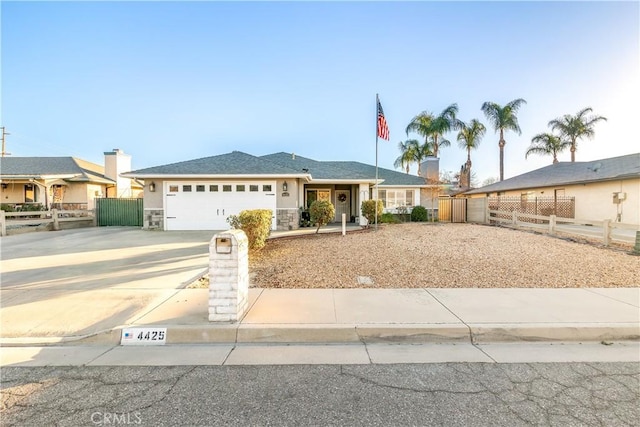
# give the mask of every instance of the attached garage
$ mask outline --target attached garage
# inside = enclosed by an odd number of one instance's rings
[[[242,210],[261,209],[269,209],[273,211],[272,230],[277,230],[275,214],[276,210],[276,181],[190,181],[164,181],[165,230],[223,230],[230,229],[226,219],[232,215],[238,215]]]

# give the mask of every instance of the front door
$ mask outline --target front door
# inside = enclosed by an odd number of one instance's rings
[[[346,221],[350,222],[351,209],[350,202],[350,190],[335,190],[336,197],[335,204],[335,222],[342,222],[342,214],[345,213],[346,215]]]

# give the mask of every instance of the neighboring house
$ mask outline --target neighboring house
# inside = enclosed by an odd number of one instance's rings
[[[248,209],[271,209],[274,213],[272,230],[298,229],[301,218],[314,200],[328,200],[335,205],[335,221],[340,221],[342,213],[346,214],[347,222],[366,223],[360,212],[361,202],[372,198],[376,182],[376,167],[358,162],[338,161],[318,161],[283,152],[259,157],[235,151],[226,154],[143,169],[123,174],[127,178],[145,179],[144,207],[145,211],[145,229],[157,228],[165,230],[220,230],[229,228],[227,217]],[[393,211],[398,207],[405,206],[409,209],[421,203],[420,190],[427,186],[423,178],[386,169],[378,168],[379,198],[384,202],[386,211]]]
[[[110,152],[105,152],[105,167],[73,157],[0,157],[0,200],[2,204],[8,204],[19,208],[28,205],[39,204],[47,209],[54,208],[71,210],[76,209],[94,209],[96,197],[138,197],[142,195],[143,185],[128,178],[122,178],[120,174],[131,169],[131,157],[117,148]]]
[[[462,194],[471,198],[497,196],[516,196],[525,200],[537,197],[575,197],[575,217],[581,219],[614,221],[632,224],[640,224],[640,153],[586,162],[561,162],[483,187],[468,191]]]

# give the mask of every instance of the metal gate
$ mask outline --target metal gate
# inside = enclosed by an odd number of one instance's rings
[[[98,226],[143,226],[143,198],[98,198],[96,201],[96,220]]]
[[[459,198],[441,197],[438,201],[438,215],[439,221],[445,222],[462,223],[466,222],[466,206],[467,198]]]

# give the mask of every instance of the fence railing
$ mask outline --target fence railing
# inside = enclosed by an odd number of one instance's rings
[[[8,227],[32,226],[37,225],[53,224],[53,230],[60,230],[60,223],[64,222],[85,221],[90,220],[95,221],[95,215],[93,210],[61,210],[53,209],[49,211],[34,211],[10,212],[0,211],[0,236],[6,236]]]
[[[604,220],[587,220],[570,218],[558,217],[554,215],[547,216],[541,215],[535,215],[514,211],[502,211],[489,209],[489,223],[499,223],[519,227],[529,228],[546,231],[550,234],[563,233],[595,238],[602,241],[605,246],[609,245],[613,241],[628,243],[632,243],[635,239],[635,235],[634,231],[640,231],[640,226],[637,224],[631,224],[614,222],[608,219]]]
[[[568,196],[546,197],[526,197],[501,196],[497,197],[489,197],[487,201],[489,210],[501,211],[509,213],[513,211],[517,211],[525,214],[546,216],[555,215],[559,217],[570,218],[575,218],[575,197]],[[532,219],[533,223],[539,220]],[[509,214],[505,218],[509,219]]]

